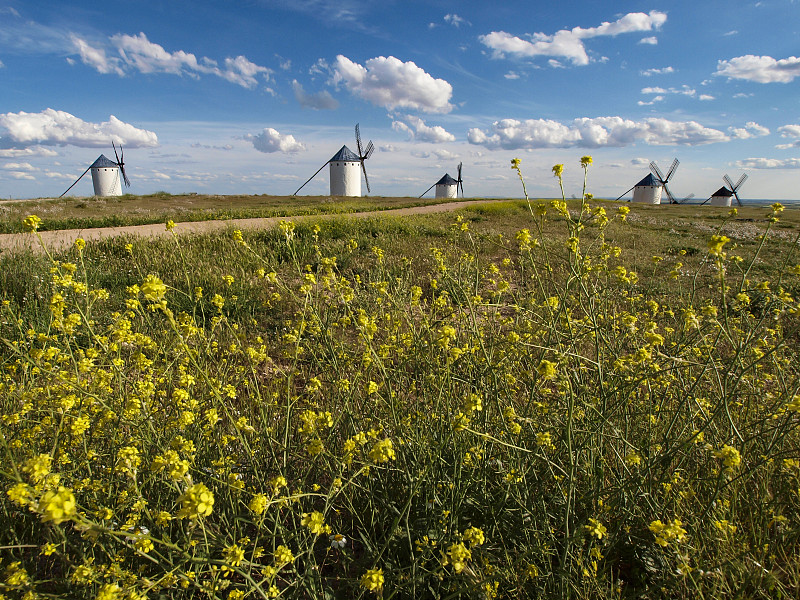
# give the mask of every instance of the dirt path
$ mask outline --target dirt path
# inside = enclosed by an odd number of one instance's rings
[[[493,202],[492,200],[472,200],[431,205],[355,213],[339,214],[220,220],[176,223],[174,232],[179,235],[214,232],[227,229],[264,229],[276,226],[282,220],[302,221],[338,218],[366,218],[378,216],[393,216],[414,215],[449,212],[468,206]],[[89,241],[103,239],[120,235],[130,235],[140,237],[162,237],[170,235],[163,223],[146,225],[48,231],[40,232],[42,240],[49,250],[61,250],[70,246],[79,238]],[[27,250],[42,251],[41,246],[35,235],[27,233],[0,234],[0,251]]]

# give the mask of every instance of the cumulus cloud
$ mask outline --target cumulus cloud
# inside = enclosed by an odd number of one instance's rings
[[[57,156],[58,153],[52,149],[41,146],[29,146],[31,147],[15,148],[0,148],[0,158],[10,158],[15,159],[27,157],[50,157]],[[2,145],[2,139],[0,136],[0,145]]]
[[[454,14],[448,14],[444,16],[444,20],[451,25],[458,28],[462,25],[471,25],[471,23],[458,15],[453,13]]]
[[[650,160],[646,158],[638,157],[630,160],[630,164],[637,167],[642,166],[648,166],[650,162]]]
[[[781,137],[800,138],[800,125],[795,124],[791,124],[778,127],[777,130],[781,135]]]
[[[707,94],[702,94],[698,96],[698,100],[703,101],[710,101],[715,100],[715,96]]]
[[[469,143],[481,145],[489,149],[506,149],[567,148],[576,147],[595,148],[608,146],[617,147],[629,146],[639,142],[651,145],[698,145],[726,141],[730,138],[724,133],[704,126],[694,121],[678,122],[660,118],[649,118],[642,121],[634,121],[616,117],[599,117],[595,118],[578,118],[567,124],[551,120],[533,119],[522,121],[511,119],[496,121],[488,131],[477,128],[470,129],[467,136]]]
[[[649,36],[651,37],[646,37],[641,39],[638,43],[638,44],[645,45],[657,45],[658,43],[658,38],[654,36]]]
[[[769,135],[770,131],[769,129],[756,123],[751,121],[746,123],[744,128],[729,127],[728,129],[731,139],[747,139]]]
[[[272,70],[252,62],[244,56],[230,57],[225,58],[221,67],[217,61],[204,57],[198,58],[193,54],[180,50],[172,52],[167,51],[160,45],[150,41],[143,32],[137,35],[117,34],[112,36],[105,42],[94,46],[76,35],[71,35],[72,45],[83,63],[104,74],[112,73],[122,76],[132,71],[137,71],[145,74],[158,73],[198,77],[202,75],[213,75],[246,88],[255,88],[260,80],[269,81]]]
[[[399,108],[415,110],[432,113],[446,113],[452,110],[450,99],[452,95],[452,87],[447,81],[433,77],[411,61],[404,62],[393,56],[385,57],[381,56],[367,60],[363,66],[354,62],[342,55],[338,55],[333,70],[333,83],[337,85],[341,83],[352,93],[376,105],[392,110]]]
[[[641,94],[656,94],[660,95],[671,94],[684,95],[692,97],[695,97],[697,93],[696,90],[687,85],[684,85],[679,88],[672,87],[668,88],[656,87],[646,87],[641,90]]]
[[[32,180],[32,181],[36,180],[35,176],[27,172],[17,171],[11,171],[9,174],[12,178],[20,180]]]
[[[411,155],[415,157],[424,159],[435,158],[439,160],[449,160],[453,159],[458,158],[458,155],[444,149],[438,149],[431,151],[412,151]]]
[[[265,128],[262,132],[256,135],[245,135],[244,139],[251,141],[255,149],[261,152],[268,153],[280,152],[287,153],[294,153],[305,150],[305,146],[294,138],[294,136],[289,134],[283,135],[273,128]]]
[[[648,76],[663,74],[667,74],[674,73],[675,69],[671,66],[669,66],[662,68],[653,68],[645,70],[640,71],[640,74],[644,76]]]
[[[428,142],[438,143],[451,142],[455,141],[455,136],[447,131],[441,126],[428,126],[421,118],[413,116],[407,116],[404,121],[398,120],[393,121],[392,128],[399,131],[408,133],[411,139]]]
[[[25,148],[31,146],[49,146],[106,147],[113,141],[129,148],[158,147],[157,135],[153,132],[135,127],[111,115],[108,121],[100,123],[87,122],[69,113],[48,108],[39,113],[0,113],[0,147],[9,148]]]
[[[339,108],[339,103],[329,92],[325,91],[310,94],[306,93],[303,87],[297,80],[292,80],[292,87],[295,98],[302,108],[310,108],[314,110],[333,110]]]
[[[778,60],[769,56],[746,55],[726,60],[718,61],[717,71],[713,75],[728,77],[730,79],[739,79],[752,81],[760,83],[771,83],[775,82],[788,83],[800,75],[800,58],[792,56],[785,59]]]
[[[735,162],[738,168],[761,169],[800,169],[800,158],[777,159],[765,158],[749,158]]]
[[[7,163],[0,167],[6,170],[27,171],[32,171],[36,169],[29,163],[25,162],[26,163]]]
[[[509,55],[521,58],[533,58],[539,56],[560,57],[568,60],[574,65],[582,66],[590,63],[583,40],[601,36],[615,36],[626,33],[658,30],[667,21],[667,14],[657,11],[652,11],[648,14],[642,13],[629,13],[614,22],[604,22],[597,27],[587,28],[576,27],[570,30],[561,30],[551,35],[543,33],[526,34],[527,40],[500,30],[479,36],[479,40],[493,51],[493,58],[502,58]]]

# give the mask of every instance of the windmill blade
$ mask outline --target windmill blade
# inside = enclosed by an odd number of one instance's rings
[[[301,189],[313,179],[328,163],[329,162],[326,162],[304,183],[295,191],[293,195],[297,195]]]
[[[676,170],[679,165],[679,161],[676,157],[673,161],[669,170],[666,177],[665,182],[668,182]]]
[[[425,192],[418,197],[421,198],[431,190],[436,185],[435,183],[429,187]]]
[[[683,204],[688,201],[695,197],[693,193],[691,193],[677,203],[682,204]]]
[[[723,177],[724,182],[727,184],[729,190],[733,192],[735,187],[730,177],[726,174]]]
[[[363,158],[363,154],[362,147],[360,132],[359,124],[357,123],[355,126],[355,132],[357,147],[359,158]]]
[[[366,150],[364,156],[364,160],[369,159],[372,154],[373,153],[375,148],[373,142],[369,141],[367,145]]]
[[[66,193],[70,191],[80,180],[91,168],[91,166],[90,165],[83,173],[66,191],[59,196],[59,198],[63,197]]]
[[[628,193],[633,190],[635,186],[625,192],[617,198],[616,197],[616,201],[620,200],[623,197]]]
[[[365,163],[363,159],[361,161],[361,165],[362,169],[365,179],[366,186],[367,188],[368,194],[372,192],[371,191],[365,166]]]
[[[463,199],[464,196],[463,185],[462,174],[462,170],[463,162],[460,162],[457,168],[457,192],[459,187],[460,187],[462,196]]]
[[[736,192],[743,184],[748,178],[748,176],[745,172],[739,179],[732,190],[732,191]]]
[[[124,149],[120,145],[120,152],[118,155],[116,147],[112,139],[112,147],[114,151],[116,162],[120,170],[122,177],[124,183],[126,187],[130,187],[130,182],[125,172],[124,167]]]
[[[652,161],[649,166],[650,166],[651,171],[662,184],[664,183],[664,178],[663,174],[657,165],[654,161]]]
[[[120,168],[124,183],[125,183],[126,187],[130,187],[131,185],[130,181],[126,174],[124,167],[124,150],[121,144],[120,149]]]
[[[665,181],[663,185],[664,191],[665,191],[670,202],[670,204],[677,204],[677,202],[671,193]]]
[[[743,205],[736,191],[734,191],[734,196],[739,206],[742,207]]]

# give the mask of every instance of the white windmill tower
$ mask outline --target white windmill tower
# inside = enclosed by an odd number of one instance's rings
[[[702,203],[710,202],[710,205],[715,206],[727,207],[732,205],[732,199],[735,197],[739,206],[743,206],[738,194],[738,190],[744,183],[747,180],[748,176],[745,172],[734,185],[730,177],[726,174],[723,179],[727,185],[722,187],[713,194],[709,199]]]
[[[124,169],[124,151],[120,148],[119,155],[113,142],[112,147],[114,150],[116,162],[110,160],[105,155],[101,154],[67,190],[58,197],[62,197],[77,184],[84,175],[91,170],[91,174],[93,183],[94,195],[100,197],[109,197],[122,196],[122,182],[127,188],[131,185]]]
[[[435,194],[435,198],[457,198],[459,187],[461,188],[462,198],[463,196],[463,183],[461,174],[463,163],[459,163],[457,170],[457,179],[453,178],[447,173],[438,181],[426,190],[420,197],[424,196],[429,191],[435,186],[436,189]]]
[[[363,149],[360,135],[359,124],[355,124],[355,132],[358,154],[354,153],[345,145],[330,159],[321,167],[302,185],[295,191],[294,196],[323,169],[325,165],[329,165],[330,183],[330,196],[361,196],[361,181],[359,169],[363,172],[368,193],[371,191],[365,166],[365,162],[372,154],[374,150],[374,145],[371,140]]]

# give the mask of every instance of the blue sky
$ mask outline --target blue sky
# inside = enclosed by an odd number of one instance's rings
[[[647,174],[651,159],[665,169],[675,156],[682,162],[669,186],[675,195],[705,198],[722,185],[723,174],[751,176],[741,191],[742,198],[800,199],[800,0],[629,2],[546,2],[301,0],[191,1],[102,3],[0,0],[0,198],[57,197],[102,153],[112,156],[111,140],[123,143],[131,193],[290,194],[344,144],[355,150],[353,127],[359,121],[364,142],[372,139],[377,149],[367,164],[373,196],[418,195],[463,161],[466,196],[520,196],[520,184],[509,167],[511,158],[520,157],[531,195],[549,197],[559,194],[551,165],[564,162],[566,195],[581,193],[580,156],[594,156],[589,188],[596,196],[615,198]],[[327,194],[325,170],[302,193]],[[71,191],[78,196],[92,193],[88,176]]]

